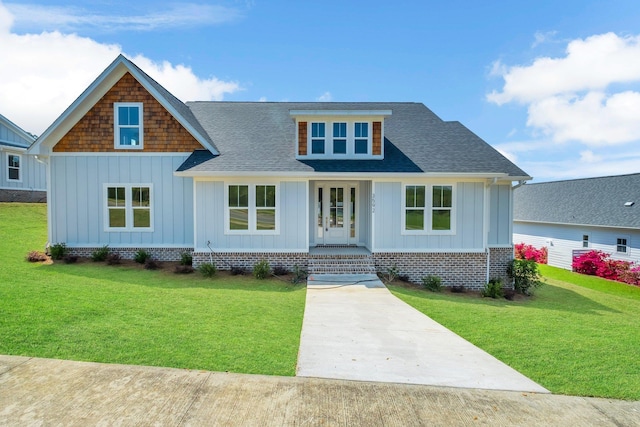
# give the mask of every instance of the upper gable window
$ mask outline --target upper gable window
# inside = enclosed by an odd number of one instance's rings
[[[333,154],[347,154],[347,123],[343,122],[337,122],[333,124]]]
[[[143,103],[114,103],[114,112],[115,116],[114,123],[114,128],[115,148],[124,149],[143,149]]]
[[[21,156],[17,154],[13,154],[7,153],[7,181],[16,181],[21,182]]]
[[[369,127],[369,123],[357,122],[354,125],[354,130],[355,154],[369,154],[369,133],[368,129]]]
[[[325,123],[317,122],[312,123],[311,142],[311,154],[325,154]]]

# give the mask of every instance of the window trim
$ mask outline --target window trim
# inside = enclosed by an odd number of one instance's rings
[[[6,167],[7,165],[6,179],[8,182],[21,183],[23,175],[23,159],[21,154],[7,152],[6,154],[5,161]],[[11,156],[16,156],[18,159],[18,167],[10,166],[10,160]],[[10,169],[18,169],[18,179],[14,179],[10,178]]]
[[[401,220],[401,235],[456,235],[456,222],[457,208],[456,199],[457,189],[455,183],[404,182],[401,186],[401,212],[400,216]],[[425,186],[424,226],[422,230],[406,230],[406,189],[411,186]],[[449,186],[452,190],[451,208],[449,208],[451,213],[450,230],[435,230],[432,228],[433,218],[433,211],[441,208],[433,207],[433,188],[439,186]]]
[[[328,159],[355,160],[374,159],[384,157],[381,155],[373,155],[373,122],[377,120],[361,117],[337,117],[333,118],[327,117],[323,117],[308,121],[309,127],[307,134],[307,150],[305,155],[296,156],[311,159]],[[356,138],[355,133],[356,123],[364,123],[367,127],[367,137],[360,137]],[[346,137],[334,136],[334,124],[343,123],[346,125]],[[356,153],[355,149],[356,140],[366,140],[367,144],[367,153]],[[346,149],[344,153],[338,153],[334,152],[334,140],[345,140]],[[315,124],[324,124],[324,137],[313,137],[313,128]],[[324,153],[313,153],[313,144],[314,140],[320,140],[324,141]]]
[[[583,234],[582,237],[582,248],[589,248],[590,246],[590,236],[587,234]]]
[[[105,183],[103,186],[103,198],[104,232],[154,232],[154,209],[153,184],[149,183]],[[112,187],[124,187],[125,191],[125,224],[128,224],[124,227],[111,227],[109,223],[108,189]],[[133,227],[133,221],[135,209],[132,202],[132,189],[138,187],[149,189],[150,227]]]
[[[139,150],[144,150],[144,125],[143,102],[114,102],[114,149]],[[119,107],[138,107],[139,111],[139,124],[137,127],[139,128],[139,145],[124,145],[120,144],[120,131],[122,127],[132,128],[137,126],[124,125],[119,124]]]
[[[280,195],[280,182],[265,181],[261,182],[249,181],[224,181],[224,234],[229,235],[276,235],[280,234],[280,214],[281,210]],[[248,186],[248,209],[249,213],[248,220],[248,230],[232,230],[230,227],[230,210],[235,208],[229,206],[229,187],[234,185],[243,186]],[[268,207],[256,207],[256,186],[274,186],[275,188],[275,224],[275,229],[271,230],[257,230],[257,214],[259,209],[271,209]]]
[[[630,255],[629,250],[629,237],[624,236],[626,237],[616,237],[616,254],[623,255]],[[622,245],[624,247],[624,251],[620,251],[619,249]],[[620,241],[624,241],[624,244],[621,244]]]

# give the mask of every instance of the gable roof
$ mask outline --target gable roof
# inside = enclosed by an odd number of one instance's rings
[[[133,63],[120,54],[98,77],[29,148],[31,154],[48,154],[51,149],[108,91],[125,73],[129,72],[189,133],[205,148],[217,154],[217,149],[198,121],[184,103],[178,99]]]
[[[1,114],[0,115],[0,145],[13,148],[22,149],[27,149],[32,144],[36,137],[28,133]]]
[[[640,173],[634,174],[571,180],[524,185],[514,190],[514,220],[518,221],[629,228],[640,228]],[[624,206],[629,202],[634,202],[632,206]]]
[[[177,170],[178,174],[187,176],[208,175],[227,173],[269,173],[280,172],[303,173],[394,173],[453,174],[487,176],[503,176],[514,180],[531,179],[528,175],[489,145],[458,122],[445,122],[421,103],[309,103],[287,102],[278,103],[262,102],[187,102],[186,104],[220,150],[219,157],[196,152]],[[290,114],[292,110],[299,112],[303,110],[317,111],[322,110],[391,110],[393,114],[384,120],[384,160],[308,160],[295,158],[296,124]]]

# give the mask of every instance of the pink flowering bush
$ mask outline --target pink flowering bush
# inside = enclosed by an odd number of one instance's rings
[[[542,247],[541,249],[537,249],[531,245],[527,245],[524,243],[519,243],[515,245],[515,258],[518,259],[532,260],[540,264],[547,264],[548,251],[546,247]]]
[[[604,252],[596,250],[592,250],[574,258],[572,265],[573,271],[583,274],[593,275],[607,279],[622,282],[633,285],[640,286],[640,266],[627,261],[611,259],[610,255]]]

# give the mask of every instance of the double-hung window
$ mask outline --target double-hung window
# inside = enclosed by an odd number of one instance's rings
[[[7,156],[7,181],[16,181],[21,182],[21,155],[8,153]]]
[[[114,128],[115,148],[124,149],[143,149],[143,103],[114,103]]]
[[[256,232],[260,234],[272,232],[277,232],[278,226],[278,203],[277,186],[272,184],[261,184],[257,185],[241,184],[231,184],[227,186],[227,190],[226,229],[230,233],[241,232]]]
[[[311,135],[311,154],[325,154],[325,123],[321,122],[313,122],[311,126],[312,130]]]
[[[403,204],[402,229],[403,234],[449,234],[454,231],[454,222],[453,185],[404,185]]]
[[[588,248],[589,246],[589,235],[583,235],[582,242],[582,247],[584,248]]]
[[[369,123],[363,122],[355,122],[354,125],[354,150],[355,154],[369,154],[369,133],[368,129],[369,127]]]
[[[105,229],[108,231],[152,231],[152,189],[151,184],[105,184]]]
[[[347,154],[347,123],[343,122],[337,122],[333,124],[333,154]]]
[[[626,254],[627,252],[627,239],[625,238],[617,238],[616,252]]]

